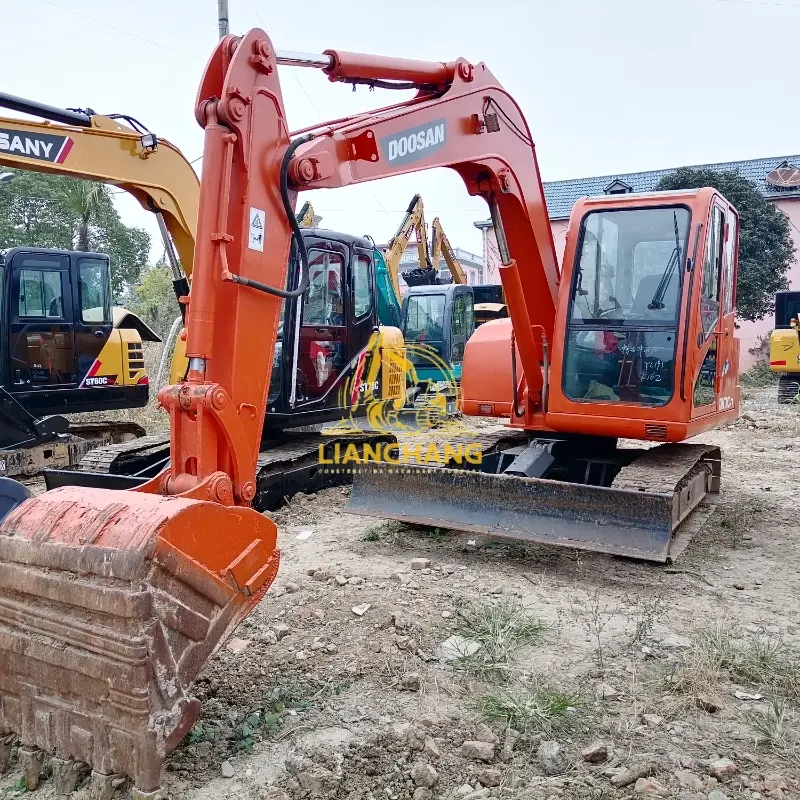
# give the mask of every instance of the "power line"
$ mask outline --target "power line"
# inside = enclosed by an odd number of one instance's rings
[[[118,27],[102,21],[90,16],[61,5],[51,0],[40,0],[51,6],[88,20],[102,26],[152,45],[197,61],[203,62],[205,60],[168,46]]]

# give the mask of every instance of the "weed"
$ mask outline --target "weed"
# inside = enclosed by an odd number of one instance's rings
[[[800,663],[781,638],[768,636],[761,633],[743,640],[735,638],[728,624],[721,622],[697,633],[694,645],[686,654],[682,665],[666,676],[666,686],[673,692],[696,695],[712,689],[725,673],[734,681],[757,685],[781,698],[796,699],[800,697]]]
[[[439,527],[433,527],[425,525],[415,525],[409,527],[418,535],[418,536],[435,541],[441,541],[444,537],[444,531]]]
[[[570,727],[576,720],[576,714],[584,705],[583,700],[578,695],[556,691],[543,684],[532,689],[510,690],[486,695],[476,700],[476,709],[487,722],[501,723],[504,727],[512,727],[527,735],[535,732],[550,735],[554,731]]]
[[[626,604],[634,608],[633,615],[634,630],[631,639],[631,646],[644,641],[651,636],[656,622],[665,614],[667,606],[664,595],[660,592],[643,599],[639,598],[627,601]]]
[[[756,745],[766,745],[776,750],[782,750],[787,746],[786,735],[789,728],[788,712],[785,701],[779,698],[774,698],[771,702],[766,714],[749,714],[747,718],[757,733]]]
[[[207,729],[197,723],[190,731],[189,736],[189,743],[192,744],[207,741],[214,741],[215,737],[213,730]]]
[[[504,558],[518,560],[522,560],[528,558],[528,550],[526,545],[522,542],[511,540],[504,540],[490,539],[481,544],[481,549],[491,551],[496,550],[501,552]]]
[[[726,665],[734,676],[742,680],[757,684],[781,696],[796,699],[800,696],[800,663],[781,638],[759,634],[751,638],[733,651],[733,656]]]
[[[363,541],[371,542],[375,542],[380,540],[380,526],[376,526],[367,530],[362,538],[363,538]]]
[[[741,385],[745,387],[762,388],[768,387],[777,383],[779,378],[778,374],[772,371],[769,365],[768,361],[759,361],[739,376]]]
[[[598,591],[596,588],[583,603],[573,599],[570,605],[573,618],[582,629],[586,631],[594,642],[595,646],[594,656],[599,666],[604,668],[604,654],[602,636],[603,632],[615,614],[608,605],[602,605]]]
[[[737,548],[743,540],[744,534],[748,532],[750,528],[750,515],[749,511],[743,503],[735,503],[725,515],[720,523],[722,527],[730,531],[733,548]]]
[[[24,794],[28,791],[26,786],[24,777],[20,777],[15,784],[5,788],[1,791],[5,794],[10,794],[17,795]]]
[[[463,636],[482,645],[481,649],[474,654],[460,659],[459,664],[468,671],[483,674],[500,673],[509,669],[515,654],[520,648],[538,641],[545,627],[518,602],[514,600],[507,600],[496,604],[486,603],[462,611],[461,615],[467,623],[458,632]]]

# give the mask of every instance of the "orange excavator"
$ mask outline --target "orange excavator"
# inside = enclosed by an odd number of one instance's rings
[[[483,63],[414,61],[330,50],[321,55],[280,53],[263,30],[221,39],[203,75],[195,110],[205,141],[192,289],[187,318],[188,373],[185,380],[158,393],[171,421],[171,465],[148,483],[129,491],[64,487],[21,500],[0,523],[0,748],[5,761],[16,738],[26,782],[33,789],[48,759],[59,791],[69,791],[88,764],[95,798],[111,797],[125,775],[133,778],[135,800],[157,797],[163,756],[190,730],[200,710],[190,686],[222,641],[265,595],[279,568],[276,524],[250,507],[282,299],[298,298],[308,285],[309,261],[293,211],[292,191],[341,186],[434,167],[452,167],[470,192],[488,200],[503,259],[502,280],[513,324],[487,322],[470,341],[464,371],[464,411],[473,414],[506,415],[527,444],[512,457],[513,469],[466,473],[416,466],[422,476],[445,475],[449,491],[486,518],[508,513],[499,507],[527,492],[527,503],[550,509],[550,527],[560,531],[601,518],[610,528],[637,502],[654,518],[667,511],[684,516],[699,498],[718,489],[719,450],[701,445],[662,444],[623,488],[610,487],[600,473],[621,473],[616,437],[673,443],[736,418],[739,402],[733,315],[734,263],[725,260],[725,241],[736,241],[736,211],[714,189],[584,200],[575,207],[563,274],[559,273],[530,131],[519,108]],[[279,63],[320,68],[334,81],[418,90],[411,100],[289,134],[278,75]],[[680,478],[678,493],[665,498],[648,491],[647,481],[665,469]],[[528,476],[549,459],[567,468],[551,480]],[[286,281],[292,240],[303,269]],[[463,474],[473,481],[468,499],[452,487]]]

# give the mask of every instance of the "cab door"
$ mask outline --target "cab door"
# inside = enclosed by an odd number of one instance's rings
[[[299,325],[297,332],[297,371],[290,404],[319,400],[327,395],[337,381],[348,362],[348,340],[346,294],[346,259],[347,249],[340,245],[320,240],[307,242],[309,264],[309,286],[302,298]]]
[[[717,201],[711,207],[701,274],[699,276],[699,316],[695,341],[689,344],[697,349],[697,361],[701,366],[694,379],[692,418],[698,418],[714,412],[731,410],[735,403],[735,395],[729,391],[732,377],[734,387],[736,376],[734,326],[735,291],[736,219],[732,211]]]
[[[20,252],[11,261],[9,303],[9,390],[15,393],[70,388],[76,386],[76,375],[74,351],[74,326],[69,257],[65,254]]]
[[[112,319],[110,281],[110,265],[108,257],[97,254],[73,256],[73,265],[71,270],[74,317],[75,362],[78,384],[86,385],[87,375],[98,371],[100,364],[93,368],[111,334],[113,326]],[[104,369],[103,385],[123,384],[123,375],[106,374]],[[122,353],[116,353],[116,361],[120,359]]]
[[[454,367],[460,368],[464,356],[465,346],[475,329],[473,294],[471,288],[464,286],[457,286],[454,290],[451,325],[450,350],[450,361]]]

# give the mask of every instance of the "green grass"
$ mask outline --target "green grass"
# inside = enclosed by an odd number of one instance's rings
[[[505,600],[497,603],[485,603],[467,608],[460,613],[466,622],[457,632],[466,638],[481,644],[481,649],[474,654],[459,660],[459,665],[468,671],[477,674],[503,673],[513,667],[513,660],[516,652],[521,648],[540,641],[546,627],[516,600]]]
[[[516,729],[525,735],[539,733],[550,735],[557,730],[562,730],[574,724],[584,703],[581,697],[575,694],[557,691],[543,685],[532,689],[524,689],[513,691],[503,691],[482,696],[476,702],[476,709],[485,721]]]

